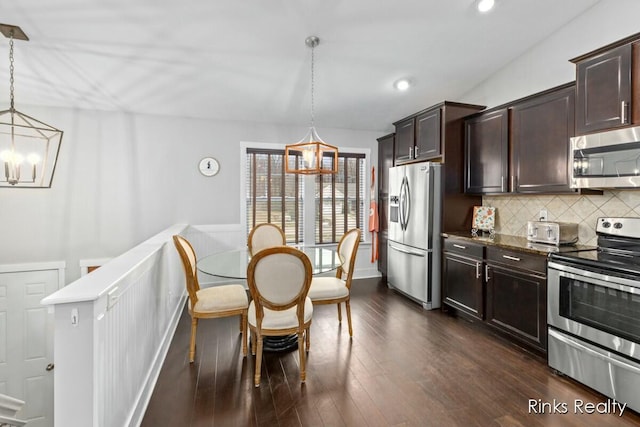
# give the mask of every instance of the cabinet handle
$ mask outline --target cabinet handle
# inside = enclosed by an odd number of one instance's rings
[[[453,244],[453,247],[464,250],[466,249],[466,247],[462,245],[457,244]]]
[[[414,149],[414,154],[415,158],[418,158],[419,154],[418,155],[419,148],[420,147],[416,145]]]
[[[501,192],[505,192],[505,180],[504,176],[501,176]]]
[[[517,257],[507,255],[503,255],[503,258],[510,260],[519,262],[520,260],[521,262],[521,259]]]
[[[485,282],[487,282],[488,283],[490,279],[489,274],[489,266],[487,265],[485,265]]]
[[[410,147],[409,150],[409,158],[412,159],[413,159],[413,147]]]
[[[517,176],[513,175],[511,177],[511,190],[512,192],[516,192],[517,190]]]
[[[627,103],[626,101],[622,101],[621,104],[621,123],[623,124],[627,123]]]
[[[481,277],[481,273],[480,269],[481,265],[479,262],[476,262],[476,279],[482,278]]]

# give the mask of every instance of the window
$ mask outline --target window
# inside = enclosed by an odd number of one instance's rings
[[[364,222],[365,184],[365,154],[338,153],[338,173],[329,175],[318,175],[315,179],[315,240],[316,244],[329,243],[337,243],[345,232],[353,228],[362,228]],[[333,158],[327,157],[322,161],[331,162]]]
[[[257,224],[268,222],[276,224],[283,228],[288,244],[330,244],[339,242],[345,232],[355,227],[363,229],[368,214],[366,189],[367,183],[367,158],[364,152],[355,153],[339,152],[338,159],[338,172],[334,175],[309,175],[285,174],[284,169],[285,153],[281,146],[268,146],[268,144],[245,145],[242,154],[245,160],[244,178],[246,195],[244,203],[246,218],[247,233]],[[297,161],[292,155],[288,161]],[[328,157],[322,161],[331,162]],[[305,231],[305,223],[309,225]]]
[[[257,224],[268,222],[276,224],[283,229],[288,243],[301,243],[303,239],[303,180],[297,175],[284,173],[284,150],[262,149],[247,148],[246,168],[247,186],[246,207],[247,229],[249,230]]]

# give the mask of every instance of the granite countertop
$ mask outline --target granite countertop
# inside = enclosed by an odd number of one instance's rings
[[[496,234],[492,237],[487,234],[477,236],[472,236],[470,232],[460,231],[458,232],[445,232],[440,235],[445,238],[454,238],[461,239],[487,246],[495,246],[507,249],[511,249],[541,255],[547,255],[554,252],[572,252],[598,249],[594,246],[590,246],[578,244],[555,246],[546,244],[530,242],[524,237],[500,234]]]

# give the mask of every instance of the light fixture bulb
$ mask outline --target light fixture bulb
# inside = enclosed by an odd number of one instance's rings
[[[477,4],[477,10],[483,13],[487,12],[493,8],[495,4],[495,0],[479,0]]]
[[[402,80],[398,80],[395,84],[396,89],[400,91],[406,91],[410,86],[410,85],[409,81],[405,79],[400,79]]]
[[[10,150],[5,150],[1,152],[0,153],[0,160],[7,162],[11,161],[13,156],[12,155]]]
[[[14,153],[13,156],[13,160],[14,164],[18,165],[22,164],[24,160],[24,156],[18,153]]]
[[[30,153],[27,157],[27,161],[32,165],[38,164],[40,162],[41,158],[37,153]]]

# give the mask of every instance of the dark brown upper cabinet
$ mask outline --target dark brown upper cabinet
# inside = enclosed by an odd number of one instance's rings
[[[575,122],[575,83],[569,83],[472,116],[465,122],[466,161],[465,192],[473,194],[530,193],[576,193],[570,187],[570,137],[574,136]]]
[[[394,164],[397,165],[410,162],[414,160],[415,133],[415,118],[413,117],[395,123],[395,146],[394,150],[395,156]]]
[[[576,192],[570,188],[570,138],[574,136],[575,86],[571,84],[538,95],[529,100],[518,103],[511,107],[511,122],[510,131],[511,153],[510,191],[518,193],[553,193]]]
[[[582,135],[594,132],[640,124],[640,33],[625,38],[571,60],[576,66],[576,135]]]
[[[509,192],[508,185],[509,162],[508,151],[508,108],[500,108],[500,109],[483,112],[475,115],[465,121],[465,192],[473,194],[496,193]]]
[[[441,155],[441,109],[438,108],[418,115],[415,120],[416,124],[416,133],[414,153],[415,160],[425,160],[442,156]]]
[[[627,44],[576,63],[577,99],[577,108],[576,113],[577,119],[576,126],[578,134],[582,134],[625,126],[631,124],[631,74],[632,52],[631,44]]]
[[[442,153],[441,144],[442,140],[441,135],[441,108],[437,107],[394,123],[396,131],[395,156],[395,165],[418,161],[428,160],[441,157]]]

